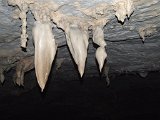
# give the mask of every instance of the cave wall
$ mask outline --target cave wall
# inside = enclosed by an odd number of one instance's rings
[[[160,49],[160,44],[159,40],[160,36],[159,34],[160,28],[159,29],[160,23],[160,2],[157,0],[132,0],[135,7],[134,11],[129,19],[126,19],[123,24],[118,21],[115,15],[111,15],[113,11],[108,10],[107,13],[109,17],[109,21],[104,28],[105,40],[107,44],[107,48],[106,50],[108,54],[107,61],[107,67],[109,67],[109,72],[121,72],[119,73],[126,72],[131,72],[135,71],[138,72],[160,70],[160,59],[159,61],[160,55],[159,51]],[[20,46],[21,24],[21,19],[14,19],[13,16],[15,7],[8,5],[7,0],[0,0],[0,59],[1,57],[0,67],[2,72],[8,70],[17,64],[15,63],[26,56],[34,55],[34,49],[32,37],[32,33],[31,33],[34,21],[35,21],[30,11],[28,12],[27,17],[27,32],[29,36],[28,44],[26,51],[23,51]],[[53,30],[55,37],[55,39],[58,44],[58,51],[55,62],[62,58],[65,58],[64,64],[63,63],[61,67],[63,72],[67,71],[67,72],[71,73],[70,66],[72,66],[76,68],[69,52],[68,48],[66,44],[66,40],[65,35],[63,30],[58,28],[55,26]],[[96,48],[92,41],[92,34],[90,34],[88,56],[86,66],[86,72],[90,75],[95,73],[98,74],[97,65],[95,59],[95,52]],[[63,9],[60,10],[66,14],[76,16],[74,15],[80,16],[79,12],[76,11],[74,7],[70,7],[69,5],[64,5]],[[88,7],[88,6],[92,8],[96,6],[96,2],[91,4],[86,1],[82,2],[81,1],[81,5]],[[109,3],[109,1],[102,0],[101,2]],[[64,1],[57,1],[55,2],[60,3],[66,2]],[[67,66],[66,69],[67,70],[63,69],[63,65]],[[72,2],[71,0],[66,4],[71,4]]]

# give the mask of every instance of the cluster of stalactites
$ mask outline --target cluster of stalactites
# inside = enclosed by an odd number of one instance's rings
[[[79,20],[78,18],[74,17],[70,17],[66,16],[59,12],[52,12],[51,15],[51,17],[54,23],[56,23],[58,27],[62,28],[65,32],[68,46],[71,53],[76,64],[77,64],[80,75],[82,78],[84,71],[85,67],[85,63],[87,56],[88,43],[89,35],[88,30],[89,28],[92,29],[93,38],[93,42],[99,46],[96,51],[96,55],[95,56],[98,62],[99,66],[99,68],[100,72],[102,68],[107,55],[106,50],[105,52],[106,43],[104,39],[104,30],[103,32],[104,25],[109,21],[105,19],[94,20],[91,22],[92,21]]]
[[[99,46],[96,51],[95,56],[99,65],[99,69],[101,72],[105,60],[107,56],[106,50],[106,43],[104,39],[104,32],[103,30],[104,26],[109,20],[106,18],[101,17],[101,15],[104,15],[107,5],[100,5],[95,11],[90,15],[92,19],[82,19],[78,17],[68,16],[62,13],[58,10],[61,6],[52,1],[46,1],[48,2],[43,1],[33,0],[8,0],[9,4],[14,6],[18,6],[20,12],[19,16],[22,21],[21,46],[25,48],[27,40],[26,28],[27,24],[26,19],[26,14],[28,10],[31,10],[36,20],[34,24],[33,31],[33,36],[35,47],[35,59],[34,61],[35,65],[35,69],[38,83],[41,87],[41,91],[43,91],[49,75],[54,58],[56,53],[57,47],[52,30],[53,22],[58,26],[56,27],[62,28],[65,32],[68,47],[76,64],[77,64],[80,75],[82,77],[84,73],[87,55],[88,46],[89,42],[88,43],[89,36],[88,29],[91,29],[93,34],[93,42]],[[133,4],[131,0],[115,0],[112,5],[114,10],[115,10],[115,14],[120,21],[124,22],[126,16],[130,16],[133,11]],[[83,11],[83,9],[77,8],[81,11],[88,14],[88,10]]]

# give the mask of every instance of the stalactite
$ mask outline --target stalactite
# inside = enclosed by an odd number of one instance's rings
[[[99,19],[101,20],[96,20],[93,25],[92,28],[93,26],[93,42],[97,44],[98,46],[99,44],[99,46],[96,51],[96,58],[98,62],[99,66],[99,67],[100,73],[104,64],[104,62],[107,56],[107,54],[105,50],[105,46],[107,45],[104,39],[104,33],[103,28],[108,21],[105,19]]]
[[[42,23],[38,21],[36,21],[33,29],[33,33],[35,48],[35,67],[37,79],[39,84],[41,88],[41,90],[42,92],[48,79],[49,74],[51,69],[52,63],[54,59],[56,53],[57,45],[56,45],[54,37],[52,33],[52,28],[50,23]]]
[[[27,23],[26,18],[27,20],[27,15],[26,15],[29,9],[29,4],[33,3],[35,1],[33,0],[26,0],[28,1],[24,0],[8,0],[8,2],[9,4],[14,6],[18,6],[18,7],[20,11],[19,18],[21,19],[22,23],[22,28],[21,26],[22,31],[21,38],[21,47],[26,48],[27,40],[28,36],[26,30]]]
[[[156,25],[148,24],[144,26],[140,26],[138,29],[138,31],[140,38],[142,38],[143,43],[145,41],[145,37],[149,37],[150,36],[156,32],[157,32],[156,27]]]
[[[28,56],[30,57],[26,57],[19,60],[21,61],[18,61],[16,67],[16,71],[15,76],[14,83],[20,86],[24,86],[24,76],[25,72],[26,72],[34,68],[34,57],[32,56]]]
[[[83,76],[85,67],[86,60],[87,56],[88,42],[89,36],[88,29],[89,25],[85,23],[84,23],[80,20],[75,17],[75,19],[73,16],[73,18],[65,16],[62,13],[58,12],[52,12],[51,14],[53,22],[55,22],[58,26],[58,27],[62,28],[65,32],[66,36],[67,44],[74,60],[78,67],[79,72],[81,77]]]
[[[98,62],[99,66],[99,67],[100,73],[104,64],[104,62],[107,56],[106,52],[104,47],[98,47],[96,51],[96,58]]]
[[[26,11],[22,11],[20,14],[20,17],[22,21],[22,28],[21,41],[21,47],[26,48],[26,46],[28,35],[26,33],[26,28],[27,24],[26,19]]]
[[[102,28],[98,26],[93,30],[93,42],[100,46],[105,47],[106,46],[106,42],[104,40],[104,33]]]
[[[115,0],[113,4],[115,5],[113,5],[114,7],[115,12],[116,11],[115,15],[117,16],[118,20],[122,22],[123,23],[127,15],[128,19],[133,12],[134,10],[134,8],[132,0]]]
[[[81,29],[80,29],[78,25],[70,25],[72,26],[67,26],[69,27],[67,31],[66,29],[66,35],[67,43],[71,52],[72,55],[74,59],[76,64],[78,65],[78,69],[81,77],[82,77],[84,72],[85,66],[85,62],[87,57],[88,41],[89,38],[87,30],[85,33],[85,30]]]
[[[41,89],[42,92],[44,88],[48,79],[52,65],[52,63],[54,59],[56,53],[57,47],[56,43],[55,42],[54,36],[52,33],[52,24],[50,20],[49,13],[49,12],[48,8],[40,9],[37,8],[44,4],[34,4],[36,5],[31,5],[30,7],[32,10],[32,12],[36,20],[35,24],[34,22],[33,35],[35,47],[35,68],[38,84],[40,85]]]

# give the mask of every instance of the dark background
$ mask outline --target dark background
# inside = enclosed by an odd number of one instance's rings
[[[102,77],[84,77],[83,79],[73,78],[69,80],[64,79],[60,77],[54,80],[51,75],[45,89],[43,93],[41,93],[33,70],[25,75],[25,87],[19,87],[13,84],[12,82],[14,70],[10,70],[9,72],[5,73],[6,79],[4,84],[0,86],[0,120],[29,120],[33,119],[56,120],[160,120],[160,76],[159,72],[150,72],[146,78],[143,78],[136,74],[125,74],[117,75],[113,78],[112,76],[110,80],[111,81],[110,86],[107,87],[105,79]]]

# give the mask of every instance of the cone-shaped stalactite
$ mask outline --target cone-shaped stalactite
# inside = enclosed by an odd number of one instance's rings
[[[67,44],[68,44],[70,51],[73,57],[76,64],[77,64],[80,75],[82,77],[84,73],[86,59],[87,57],[88,41],[89,37],[88,36],[88,32],[84,30],[79,28],[78,25],[74,25],[76,26],[69,26],[69,29],[65,31],[66,33]]]
[[[98,47],[96,51],[96,58],[99,65],[99,69],[101,73],[102,67],[103,69],[104,62],[107,56],[107,54],[105,50],[105,47]]]
[[[51,24],[46,22],[47,23],[35,22],[35,24],[33,30],[33,35],[35,47],[35,69],[38,82],[41,88],[41,90],[42,92],[48,79],[49,74],[51,69],[52,63],[54,59],[56,52],[57,47],[55,41],[54,37],[52,33],[52,29]]]

